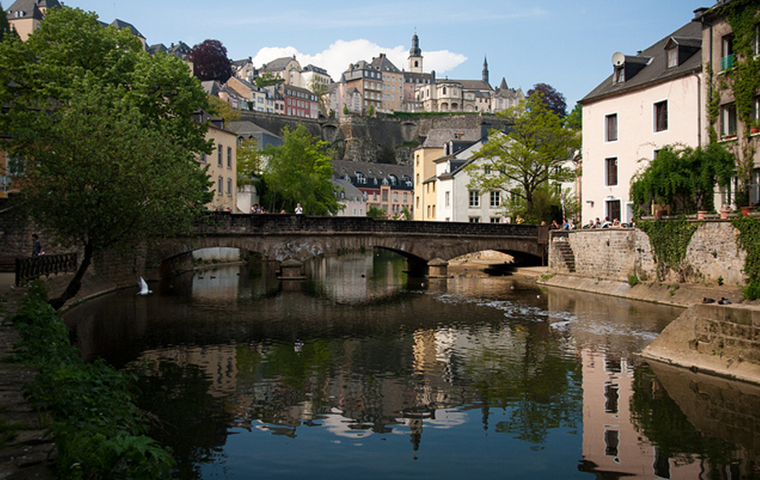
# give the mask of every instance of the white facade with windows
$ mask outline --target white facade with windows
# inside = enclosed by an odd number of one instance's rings
[[[701,27],[693,21],[634,57],[616,53],[613,57],[612,75],[581,101],[583,118],[583,136],[582,223],[586,224],[595,218],[617,218],[622,222],[628,221],[634,213],[630,199],[630,186],[632,178],[663,146],[676,144],[695,147],[702,143],[701,123],[703,99],[700,91],[703,81],[700,50],[701,40]]]

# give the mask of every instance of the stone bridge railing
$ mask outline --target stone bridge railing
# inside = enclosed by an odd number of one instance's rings
[[[541,227],[527,224],[431,222],[376,220],[369,217],[335,217],[265,214],[240,215],[221,212],[208,214],[204,219],[196,224],[194,235],[247,234],[256,235],[297,233],[312,234],[316,233],[389,234],[402,234],[482,237],[518,237],[538,241]]]

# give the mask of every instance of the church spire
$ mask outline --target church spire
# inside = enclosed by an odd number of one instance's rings
[[[484,61],[482,73],[482,78],[483,82],[489,85],[490,85],[489,80],[489,72],[488,68],[487,59],[485,55],[484,56]]]
[[[412,47],[409,52],[408,63],[409,61],[409,71],[419,73],[423,73],[422,60],[423,62],[422,52],[419,46],[419,39],[415,30],[415,32],[412,38]]]

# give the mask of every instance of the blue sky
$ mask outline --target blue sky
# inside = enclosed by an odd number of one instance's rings
[[[417,32],[423,53],[425,71],[435,70],[438,77],[457,79],[480,79],[484,57],[488,60],[491,84],[496,87],[504,76],[510,87],[521,87],[525,93],[536,83],[548,83],[565,95],[569,108],[611,74],[611,56],[617,50],[629,55],[644,49],[691,21],[695,8],[713,6],[714,0],[584,0],[568,1],[550,0],[482,2],[471,3],[460,0],[353,1],[313,0],[264,1],[238,0],[164,2],[156,0],[67,0],[66,5],[96,12],[106,24],[117,18],[131,23],[146,37],[149,44],[183,41],[191,46],[208,39],[220,40],[233,60],[252,57],[256,66],[279,57],[295,55],[303,67],[310,63],[323,68],[337,81],[350,63],[360,60],[370,61],[382,51],[401,69],[406,68],[412,35]]]

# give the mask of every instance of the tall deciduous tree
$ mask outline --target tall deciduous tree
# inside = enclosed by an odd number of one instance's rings
[[[660,150],[654,159],[641,171],[633,177],[631,187],[631,198],[637,206],[645,208],[654,203],[670,205],[674,211],[692,213],[696,210],[714,210],[715,185],[728,187],[735,172],[735,157],[721,144],[714,143],[703,147],[668,146]]]
[[[125,31],[102,27],[95,14],[64,7],[49,10],[40,28],[24,42],[11,38],[0,43],[0,98],[8,110],[0,119],[0,130],[10,135],[1,145],[15,157],[26,159],[25,177],[21,178],[23,207],[50,237],[65,246],[82,248],[84,254],[80,266],[64,294],[51,302],[57,309],[78,292],[82,278],[96,253],[133,245],[149,237],[170,234],[189,228],[192,220],[210,198],[208,177],[195,159],[195,154],[211,151],[205,137],[206,126],[192,120],[193,112],[206,105],[206,97],[198,80],[190,76],[187,66],[176,57],[165,55],[149,56],[135,37]]]
[[[330,181],[332,174],[332,167],[329,156],[325,152],[327,143],[313,137],[302,124],[294,130],[283,128],[283,144],[278,147],[272,147],[266,150],[268,161],[263,175],[267,190],[266,204],[270,206],[270,211],[278,211],[282,209],[293,212],[297,203],[301,204],[306,214],[315,215],[326,215],[336,213],[340,208],[336,195],[336,188]]]
[[[202,81],[217,80],[222,83],[226,83],[228,79],[232,76],[231,62],[227,55],[227,50],[219,40],[208,39],[203,42],[194,46],[190,54],[193,64],[194,71],[193,75],[197,77]]]
[[[569,164],[580,145],[580,138],[577,132],[564,127],[562,119],[543,102],[540,97],[533,95],[517,106],[495,114],[509,119],[513,125],[508,133],[492,130],[489,134],[487,143],[473,156],[477,161],[470,164],[467,168],[471,178],[469,187],[483,191],[505,191],[524,203],[526,213],[531,220],[540,220],[534,216],[534,196],[537,190],[548,182],[560,183],[572,180],[575,176],[575,171]]]
[[[548,108],[561,118],[565,118],[567,107],[566,100],[563,94],[558,91],[553,87],[544,83],[539,83],[534,85],[533,89],[528,90],[527,95],[529,96],[539,95],[543,97],[543,100],[546,104]]]

